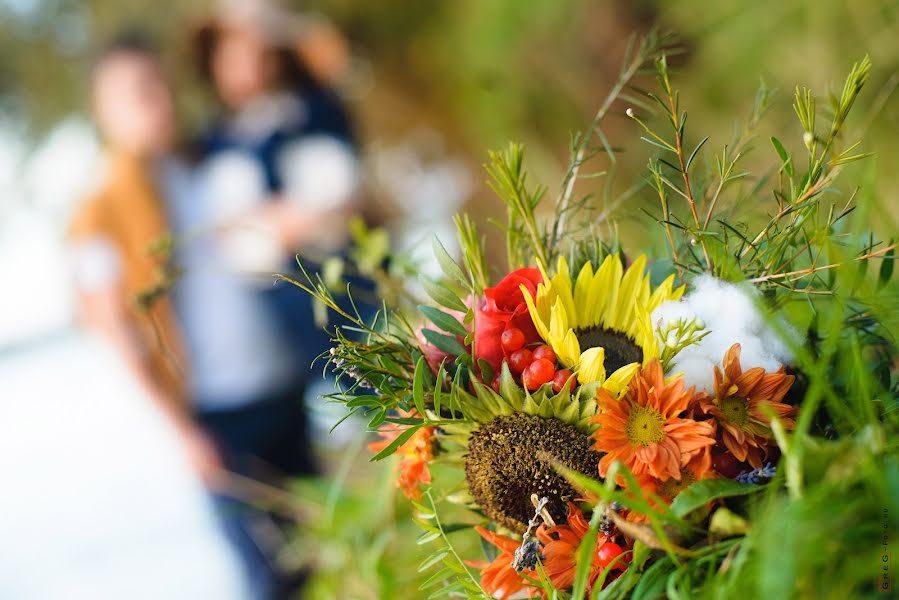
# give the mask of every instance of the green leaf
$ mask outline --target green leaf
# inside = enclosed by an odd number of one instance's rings
[[[442,560],[450,552],[444,550],[434,554],[427,558],[420,564],[418,568],[418,572],[422,572],[425,571]]]
[[[413,384],[412,388],[413,396],[413,401],[420,416],[425,417],[424,394],[424,384],[425,372],[428,367],[423,356],[418,359],[413,376]]]
[[[456,318],[436,308],[428,306],[418,306],[419,310],[433,323],[443,331],[460,336],[464,336],[468,333],[463,324],[459,322]]]
[[[885,254],[879,270],[879,281],[882,286],[888,283],[892,276],[894,268],[895,254],[895,248],[892,248]]]
[[[444,567],[432,575],[421,584],[418,589],[422,591],[434,586],[450,577],[454,573],[451,569]]]
[[[438,589],[428,596],[428,600],[439,598],[444,598],[449,596],[453,593],[462,589],[463,589],[463,582],[458,580],[445,587]]]
[[[379,461],[391,455],[403,444],[411,438],[422,425],[420,423],[419,425],[411,426],[398,435],[392,442],[377,454],[370,459],[371,462]]]
[[[417,545],[423,545],[435,540],[441,537],[440,530],[437,531],[425,532],[418,536],[417,541]]]
[[[668,558],[664,557],[656,562],[641,575],[631,597],[634,600],[651,599],[662,597],[666,587],[666,583],[669,576],[674,569],[674,566]]]
[[[445,365],[446,361],[445,358],[440,364],[437,375],[436,382],[434,389],[434,398],[433,402],[434,406],[434,410],[439,419],[441,412],[443,391],[442,389],[444,381],[446,377]]]
[[[456,337],[448,335],[429,329],[423,329],[421,332],[427,341],[439,349],[452,355],[459,356],[466,353],[465,347],[460,344]]]
[[[782,144],[777,138],[772,136],[771,141],[782,162],[781,168],[786,172],[789,177],[794,177],[794,169],[791,157]]]
[[[691,154],[685,165],[685,170],[688,172],[692,164],[699,151],[702,147],[709,139],[708,135],[700,141]]]
[[[468,309],[460,298],[452,291],[444,285],[422,278],[421,282],[428,296],[437,303],[446,308],[462,312],[466,312]]]
[[[432,247],[436,258],[442,270],[447,277],[463,285],[467,285],[467,281],[459,265],[454,261],[438,238],[435,235],[432,241]]]
[[[576,562],[577,566],[572,591],[572,598],[583,598],[586,590],[588,576],[592,566],[591,556],[595,550],[597,539],[597,534],[601,520],[602,515],[601,511],[596,510],[592,515],[588,531],[583,538],[577,550],[577,558]]]
[[[671,511],[678,516],[682,517],[696,509],[717,498],[747,495],[762,489],[762,486],[742,483],[727,479],[706,479],[694,483],[678,495],[671,504]]]
[[[376,428],[382,424],[386,420],[387,413],[386,409],[382,407],[378,410],[374,416],[370,421],[368,426],[372,429]]]

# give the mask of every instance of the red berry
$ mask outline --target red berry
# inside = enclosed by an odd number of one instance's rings
[[[501,335],[501,346],[505,352],[510,353],[520,349],[525,345],[526,340],[522,331],[517,328],[511,328],[504,331]]]
[[[518,374],[523,373],[528,366],[533,362],[533,353],[526,348],[522,348],[517,350],[510,355],[508,362],[510,369],[514,374]]]
[[[556,360],[556,356],[554,352],[550,346],[546,345],[541,345],[533,350],[533,354],[535,359],[545,359],[549,361],[554,364]]]
[[[534,391],[544,384],[552,380],[555,371],[553,363],[545,359],[536,359],[526,369],[523,374],[523,382],[527,389]]]
[[[553,390],[556,394],[560,393],[567,383],[569,393],[571,392],[575,384],[575,381],[573,377],[573,373],[567,369],[561,369],[556,371],[552,381],[553,383]]]
[[[740,473],[740,465],[734,455],[728,451],[717,453],[712,453],[712,464],[716,472],[720,475],[727,478],[734,478]]]
[[[626,568],[623,558],[616,560],[623,552],[622,547],[613,542],[605,542],[599,549],[597,554],[600,565],[604,568],[615,562],[614,568],[625,570]]]
[[[492,389],[499,394],[500,392],[501,370],[494,377],[491,384]]]

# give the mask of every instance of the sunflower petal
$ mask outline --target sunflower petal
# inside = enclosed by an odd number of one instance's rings
[[[607,390],[616,397],[620,396],[627,388],[629,383],[640,369],[640,363],[632,363],[619,368],[608,377],[602,385],[602,388]]]
[[[584,351],[580,356],[578,375],[578,382],[582,385],[598,381],[601,382],[605,380],[605,368],[604,364],[605,352],[603,348],[595,347]]]
[[[603,300],[601,310],[595,317],[594,324],[600,324],[604,327],[613,328],[615,311],[617,304],[623,269],[621,262],[618,255],[610,255],[603,262],[599,270],[602,274],[598,281],[601,291]]]
[[[553,349],[561,363],[567,367],[571,368],[576,366],[581,355],[579,342],[574,332],[569,329],[561,339],[553,344]]]
[[[639,291],[639,286],[643,283],[646,266],[646,255],[640,255],[630,266],[622,278],[616,302],[610,307],[608,325],[616,330],[631,334],[626,328],[633,313]]]
[[[530,294],[526,293],[523,294],[531,319],[538,333],[542,339],[547,340],[549,335],[549,324],[547,318],[549,315],[542,312],[537,308],[541,299],[542,284],[538,287],[537,301],[531,298]]]
[[[593,269],[591,264],[588,260],[583,266],[576,280],[574,292],[574,304],[577,312],[576,317],[576,321],[572,324],[576,327],[584,326],[587,322],[589,315],[592,311],[592,306],[589,302],[589,298],[591,290],[591,284],[593,280]]]
[[[577,317],[573,295],[573,286],[567,262],[564,257],[560,257],[558,264],[558,269],[556,275],[552,278],[551,285],[553,291],[557,296],[553,303],[553,309],[557,301],[561,301],[566,314],[571,323],[575,324]]]

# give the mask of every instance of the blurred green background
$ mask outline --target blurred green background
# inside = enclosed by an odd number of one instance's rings
[[[740,1],[567,0],[525,3],[514,0],[436,0],[428,2],[320,0],[288,3],[300,10],[318,12],[333,20],[349,38],[357,60],[344,89],[369,149],[392,144],[417,130],[435,131],[445,152],[466,162],[479,184],[487,150],[517,139],[527,145],[529,167],[538,179],[553,187],[562,175],[570,132],[583,129],[614,78],[629,35],[654,26],[679,33],[686,53],[678,60],[677,83],[695,140],[710,134],[709,151],[727,144],[737,120],[747,112],[760,79],[781,91],[760,133],[756,158],[774,164],[768,137],[775,134],[790,148],[801,148],[801,134],[790,107],[793,85],[807,85],[821,92],[839,83],[851,64],[868,52],[874,63],[873,76],[849,129],[865,136],[864,149],[877,154],[873,163],[881,175],[899,172],[896,132],[899,124],[899,96],[894,95],[899,69],[899,4],[893,0]],[[168,0],[6,0],[0,1],[0,107],[27,126],[34,141],[62,117],[85,107],[85,73],[92,48],[120,28],[138,26],[151,30],[163,43],[181,90],[186,132],[201,128],[208,105],[192,83],[194,74],[186,57],[185,28],[212,3]],[[606,124],[614,144],[626,147],[620,180],[624,186],[642,171],[649,149],[638,142],[635,125],[620,118],[623,104]],[[878,227],[896,224],[899,184],[891,177],[878,177],[877,188],[864,191],[877,195],[879,208],[892,217]],[[474,185],[472,196],[477,212],[496,213],[500,207],[484,185]]]
[[[355,58],[352,72],[342,89],[355,116],[370,163],[376,165],[381,153],[412,138],[421,154],[436,153],[464,165],[473,183],[464,193],[467,206],[479,217],[500,215],[501,204],[483,183],[487,151],[513,140],[525,142],[531,176],[555,189],[565,169],[570,132],[584,128],[615,78],[629,35],[655,27],[679,33],[684,53],[676,59],[675,83],[682,91],[681,104],[690,114],[688,135],[695,142],[709,134],[706,154],[729,142],[739,119],[747,114],[760,81],[780,90],[758,134],[755,152],[744,167],[758,174],[771,173],[779,164],[768,140],[774,134],[793,150],[802,148],[801,132],[791,108],[793,86],[806,85],[820,92],[839,85],[853,63],[869,53],[875,67],[847,128],[875,157],[848,169],[844,181],[859,183],[870,212],[869,223],[884,239],[896,235],[899,225],[899,46],[899,3],[894,0],[720,0],[716,2],[643,0],[432,0],[428,2],[387,0],[320,0],[289,3],[297,9],[318,12],[333,20],[350,40]],[[145,27],[159,38],[179,87],[186,136],[202,127],[210,102],[199,90],[185,53],[186,28],[210,3],[167,0],[0,0],[0,121],[36,147],[61,119],[86,112],[86,77],[92,52],[103,39],[123,28]],[[417,560],[396,558],[424,555],[414,540],[419,531],[409,520],[405,499],[396,499],[388,463],[370,467],[363,448],[344,463],[346,477],[298,483],[297,493],[317,509],[313,528],[298,536],[295,560],[313,562],[320,573],[311,582],[316,597],[413,597]],[[622,116],[626,105],[619,104],[605,125],[612,144],[624,148],[613,189],[625,189],[642,174],[651,149],[640,142],[636,125]],[[402,201],[384,178],[371,177],[370,196],[391,215]],[[651,190],[640,191],[621,210],[624,231],[639,232],[629,218],[655,201]],[[583,193],[600,190],[603,183],[588,179],[579,186]],[[0,197],[0,221],[12,202],[29,200]],[[334,470],[339,470],[340,449],[332,449]],[[644,246],[648,240],[639,238],[627,245]],[[428,205],[417,218],[427,221]]]

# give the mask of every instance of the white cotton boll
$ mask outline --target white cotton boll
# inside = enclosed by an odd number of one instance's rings
[[[734,343],[741,343],[741,365],[744,370],[761,366],[767,371],[775,371],[793,359],[786,345],[769,325],[755,303],[758,299],[758,293],[752,288],[722,281],[708,275],[703,275],[694,282],[693,290],[679,301],[665,303],[652,313],[653,325],[663,327],[681,319],[697,319],[705,324],[706,336],[699,342],[682,350],[671,363],[669,371],[673,373],[683,372],[687,385],[708,391],[712,390],[714,378],[713,367],[721,364],[725,354]],[[800,335],[786,326],[791,337],[798,340]]]
[[[679,321],[690,321],[694,319],[696,315],[687,303],[679,301],[666,302],[655,310],[652,315],[652,323],[657,326],[660,322],[665,323],[673,323]]]
[[[708,324],[714,323],[720,326],[737,327],[744,331],[756,331],[760,328],[762,321],[749,292],[736,285],[725,282],[708,275],[703,275],[696,280],[693,292],[687,296],[687,300],[692,310]]]
[[[696,391],[711,391],[714,386],[714,363],[706,357],[696,354],[686,354],[686,350],[678,359],[675,366],[671,368],[671,373],[682,373],[687,387],[696,386]]]

